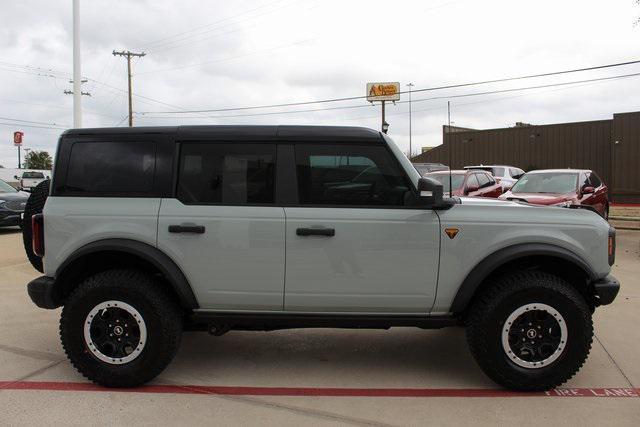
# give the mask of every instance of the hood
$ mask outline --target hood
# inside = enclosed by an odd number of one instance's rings
[[[567,201],[575,200],[576,196],[574,193],[563,194],[557,193],[512,193],[510,190],[498,197],[502,200],[506,200],[523,201],[531,204],[550,205],[561,203]]]
[[[16,192],[11,192],[13,193],[4,192],[0,192],[0,200],[11,201],[22,201],[26,202],[28,199],[30,195],[31,194],[26,192],[20,191]]]

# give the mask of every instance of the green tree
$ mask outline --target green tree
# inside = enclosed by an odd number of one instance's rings
[[[25,160],[23,165],[25,169],[31,169],[52,170],[52,159],[49,153],[45,151],[34,151],[30,151],[25,157]]]

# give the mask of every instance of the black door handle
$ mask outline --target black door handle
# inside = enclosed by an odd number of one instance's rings
[[[168,230],[171,233],[192,233],[201,234],[205,233],[205,227],[198,225],[169,225]]]
[[[324,236],[331,237],[335,235],[335,229],[331,228],[298,228],[295,233],[299,236],[310,236],[314,235],[319,236]]]

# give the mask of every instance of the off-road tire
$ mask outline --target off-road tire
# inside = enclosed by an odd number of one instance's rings
[[[32,230],[31,217],[36,214],[41,213],[43,209],[50,190],[50,180],[45,180],[32,189],[32,191],[27,201],[23,215],[23,220],[21,224],[23,238],[23,242],[26,254],[29,261],[35,269],[42,273],[43,271],[43,265],[42,258],[33,253],[32,240]]]
[[[577,290],[559,277],[541,271],[525,271],[505,275],[489,285],[473,303],[468,316],[466,334],[471,353],[483,371],[495,382],[507,388],[522,391],[540,391],[555,388],[570,379],[581,367],[587,358],[590,351],[593,338],[593,327],[590,309],[583,297]],[[542,303],[550,306],[559,312],[564,319],[567,329],[567,342],[559,357],[548,365],[534,369],[519,366],[508,357],[502,345],[501,336],[507,317],[518,308],[529,303]]]
[[[108,387],[134,387],[146,383],[161,373],[174,357],[179,347],[182,331],[182,314],[180,308],[171,298],[168,292],[150,276],[140,271],[115,269],[102,272],[88,278],[77,287],[68,298],[62,311],[59,330],[63,347],[67,356],[75,368],[88,379],[100,385]],[[127,363],[118,365],[107,363],[97,358],[89,349],[84,337],[84,324],[90,311],[99,304],[111,300],[121,301],[135,308],[140,314],[146,324],[147,338],[139,356]]]

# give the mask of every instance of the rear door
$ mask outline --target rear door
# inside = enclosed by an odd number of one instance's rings
[[[286,219],[286,283],[284,308],[288,311],[303,312],[401,313],[426,314],[430,309],[435,297],[439,256],[439,220],[435,211],[412,208],[409,204],[413,196],[412,185],[395,158],[385,145],[302,143],[289,146],[295,153],[296,168],[291,181],[297,181],[297,199],[293,206],[285,207]]]
[[[275,205],[275,178],[276,146],[272,143],[265,143],[186,141],[180,144],[179,161],[175,197],[162,199],[158,229],[158,247],[171,257],[181,268],[192,286],[201,308],[220,310],[282,310],[283,300],[285,253],[285,226],[284,209]]]

